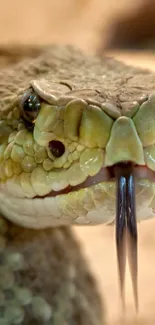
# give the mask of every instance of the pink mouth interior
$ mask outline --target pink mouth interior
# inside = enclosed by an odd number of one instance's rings
[[[91,187],[91,186],[102,182],[115,181],[114,175],[113,172],[113,167],[102,167],[98,174],[94,176],[90,176],[82,183],[76,186],[69,186],[66,188],[60,191],[52,191],[48,194],[43,197],[54,197],[61,194],[67,194],[74,191],[77,191],[83,188]],[[146,166],[135,165],[134,170],[134,174],[137,179],[147,179],[153,182],[155,182],[155,172],[150,169]]]

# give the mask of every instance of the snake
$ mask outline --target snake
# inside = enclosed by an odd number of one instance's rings
[[[102,304],[95,281],[89,270],[73,231],[71,225],[81,225],[116,224],[116,242],[121,294],[124,295],[124,280],[126,257],[128,255],[136,305],[138,306],[137,279],[137,222],[154,217],[155,209],[155,75],[150,71],[133,67],[102,55],[91,55],[69,46],[52,45],[44,49],[36,51],[34,57],[24,57],[24,49],[19,62],[13,62],[0,70],[0,244],[0,324],[7,325],[19,324],[40,325],[93,325],[104,324]]]

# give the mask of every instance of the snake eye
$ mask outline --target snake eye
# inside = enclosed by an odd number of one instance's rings
[[[63,143],[57,140],[53,140],[49,142],[49,148],[54,157],[59,158],[57,157],[61,157],[64,153],[65,151],[65,147]]]
[[[24,95],[21,101],[21,104],[22,116],[25,122],[30,125],[34,124],[40,109],[41,105],[40,99],[38,95],[34,92],[32,90],[24,94]]]

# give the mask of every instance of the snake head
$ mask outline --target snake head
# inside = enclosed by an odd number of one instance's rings
[[[0,212],[8,219],[24,227],[33,228],[45,228],[55,226],[78,224],[97,224],[104,223],[108,224],[115,220],[116,226],[116,241],[119,273],[122,297],[124,300],[124,281],[126,254],[128,250],[129,261],[133,283],[136,306],[138,309],[137,286],[137,221],[154,215],[154,190],[155,150],[154,146],[155,138],[155,99],[153,95],[144,97],[142,101],[130,103],[129,111],[120,110],[120,106],[99,89],[92,88],[85,82],[83,88],[81,78],[75,89],[65,82],[55,82],[43,79],[30,81],[26,90],[21,90],[14,102],[14,107],[10,106],[6,112],[1,112],[0,119]]]

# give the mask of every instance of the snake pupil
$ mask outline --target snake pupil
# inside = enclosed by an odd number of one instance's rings
[[[53,140],[49,142],[49,148],[54,157],[59,158],[57,157],[61,157],[64,153],[65,151],[65,147],[63,143],[57,140]]]
[[[22,105],[22,109],[23,117],[25,121],[33,124],[35,121],[40,109],[41,105],[40,100],[37,94],[35,93],[30,93],[23,102]]]

